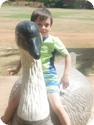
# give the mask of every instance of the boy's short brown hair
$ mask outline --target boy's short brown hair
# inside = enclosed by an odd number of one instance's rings
[[[44,20],[48,18],[50,18],[51,22],[51,26],[53,24],[53,20],[51,12],[46,8],[39,8],[34,11],[33,12],[31,16],[31,21],[34,21],[34,23],[39,16],[40,20]]]

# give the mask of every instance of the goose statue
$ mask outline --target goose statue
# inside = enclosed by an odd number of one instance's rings
[[[20,101],[16,112],[10,124],[13,125],[60,125],[59,121],[57,117],[53,112],[50,107],[48,102],[47,97],[46,89],[44,80],[42,70],[40,58],[41,40],[38,27],[34,22],[28,21],[21,21],[16,27],[16,38],[17,44],[19,48],[21,57],[22,69],[22,76],[20,82],[22,83],[17,85],[21,87],[20,96]],[[93,104],[93,96],[92,89],[90,85],[90,83],[85,76],[76,69],[72,67],[70,79],[70,84],[68,88],[64,90],[63,89],[63,93],[61,93],[61,101],[63,102],[65,109],[69,115],[71,122],[72,125],[87,125],[88,121],[90,117]],[[20,80],[16,81],[19,82],[19,81]]]

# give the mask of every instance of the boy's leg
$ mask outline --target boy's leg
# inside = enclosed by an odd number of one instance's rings
[[[14,113],[16,110],[17,106],[19,102],[19,97],[15,96],[17,97],[15,97],[9,101],[8,105],[4,113],[4,114],[1,118],[2,121],[6,124],[8,124],[12,118],[14,114]]]
[[[21,82],[20,78],[19,80],[17,80],[12,88],[11,93],[9,99],[8,105],[3,116],[1,117],[2,123],[3,125],[3,122],[7,124],[9,123],[13,116],[15,111],[16,111],[17,106],[19,102],[20,96]]]
[[[64,108],[64,107],[61,102],[60,97],[58,93],[48,93],[48,98],[50,103],[53,110],[56,114],[58,117],[60,121],[61,125],[71,125],[70,119],[67,113]]]

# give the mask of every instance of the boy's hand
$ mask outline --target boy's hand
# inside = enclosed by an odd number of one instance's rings
[[[21,60],[19,60],[17,65],[16,68],[12,69],[8,69],[8,73],[9,75],[13,75],[17,74],[20,70],[21,66]]]
[[[10,75],[14,75],[18,73],[18,70],[16,69],[8,69],[8,74]]]
[[[68,87],[69,85],[69,76],[67,75],[63,75],[62,79],[61,77],[61,82],[63,85],[63,87],[64,89]]]

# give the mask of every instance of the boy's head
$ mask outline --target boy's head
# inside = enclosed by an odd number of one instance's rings
[[[31,16],[31,21],[35,21],[34,22],[38,19],[36,18],[40,18],[41,21],[46,20],[48,18],[50,18],[50,22],[52,26],[53,22],[53,18],[51,12],[46,8],[39,8],[35,10],[34,10]]]
[[[36,22],[39,26],[40,31],[43,37],[47,36],[49,32],[51,29],[52,23],[53,25],[53,20],[51,12],[46,8],[39,8],[34,11],[33,12],[31,16],[31,21],[32,21]]]

